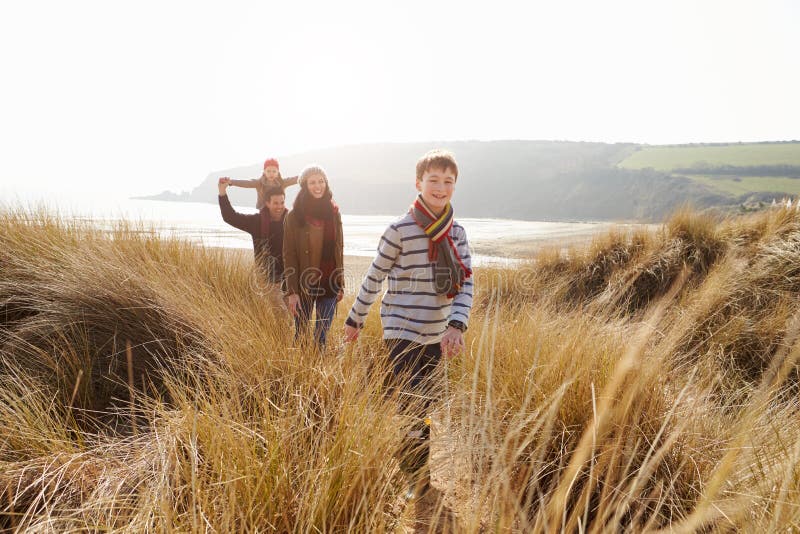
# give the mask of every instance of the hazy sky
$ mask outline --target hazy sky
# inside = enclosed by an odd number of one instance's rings
[[[28,0],[0,3],[0,192],[12,189],[87,190],[134,194],[193,188],[211,171],[259,162],[268,156],[357,142],[480,139],[551,139],[659,143],[800,139],[799,2],[794,0],[576,1],[512,2],[418,1],[388,2],[140,1]]]

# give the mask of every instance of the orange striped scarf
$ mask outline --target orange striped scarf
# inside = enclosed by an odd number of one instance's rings
[[[429,260],[435,263],[434,276],[434,281],[437,293],[453,298],[460,290],[464,283],[472,274],[472,270],[465,266],[450,235],[454,219],[452,206],[449,202],[441,215],[437,218],[419,195],[410,209],[411,216],[429,238],[428,246]]]

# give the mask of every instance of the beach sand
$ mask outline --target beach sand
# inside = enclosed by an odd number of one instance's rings
[[[587,246],[596,236],[605,234],[613,229],[625,232],[630,232],[641,229],[656,231],[661,225],[649,224],[615,223],[587,223],[579,226],[575,225],[566,226],[562,231],[549,231],[545,233],[532,234],[520,234],[512,232],[488,238],[469,239],[473,254],[483,258],[484,263],[491,264],[498,262],[512,265],[517,261],[527,261],[535,259],[538,253],[544,249],[558,249],[563,252],[574,247]],[[352,256],[345,256],[345,268],[348,272],[359,273],[363,276],[372,261],[372,257]]]
[[[470,240],[470,244],[473,254],[487,259],[484,264],[513,265],[517,261],[532,261],[541,250],[555,248],[564,251],[570,248],[588,245],[595,236],[605,234],[613,228],[627,232],[644,227],[654,232],[660,225],[626,224],[598,223],[584,226],[580,228],[571,228],[563,232],[549,233],[534,235],[504,235],[491,238]],[[344,261],[346,281],[345,285],[348,293],[360,285],[363,278],[373,259],[372,256],[345,255]],[[246,261],[252,259],[252,251],[245,249],[224,249],[231,254],[238,255]]]

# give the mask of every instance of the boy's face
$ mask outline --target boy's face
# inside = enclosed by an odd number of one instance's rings
[[[279,168],[271,165],[264,168],[263,172],[263,176],[268,180],[273,180],[277,179],[279,172]]]
[[[416,182],[416,188],[421,194],[423,200],[437,215],[441,213],[450,201],[455,190],[456,178],[453,169],[444,169],[436,167],[432,167],[425,171],[421,179]]]
[[[285,195],[272,195],[268,200],[266,206],[270,214],[271,220],[280,220],[285,208]]]

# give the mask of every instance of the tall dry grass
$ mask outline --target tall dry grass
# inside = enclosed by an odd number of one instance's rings
[[[42,213],[15,211],[0,214],[0,531],[270,531],[305,532],[439,530],[466,532],[781,531],[800,529],[800,428],[797,399],[799,342],[800,216],[782,209],[724,221],[682,209],[658,232],[610,232],[582,250],[540,252],[535,262],[516,269],[478,269],[476,301],[465,354],[442,365],[445,376],[433,415],[432,466],[436,500],[408,505],[400,498],[405,485],[394,457],[405,429],[414,420],[399,413],[397,400],[383,388],[384,357],[376,308],[358,345],[340,345],[340,322],[353,296],[340,308],[329,348],[321,353],[293,340],[289,322],[273,294],[252,278],[249,259],[156,236],[126,222],[108,233]]]

